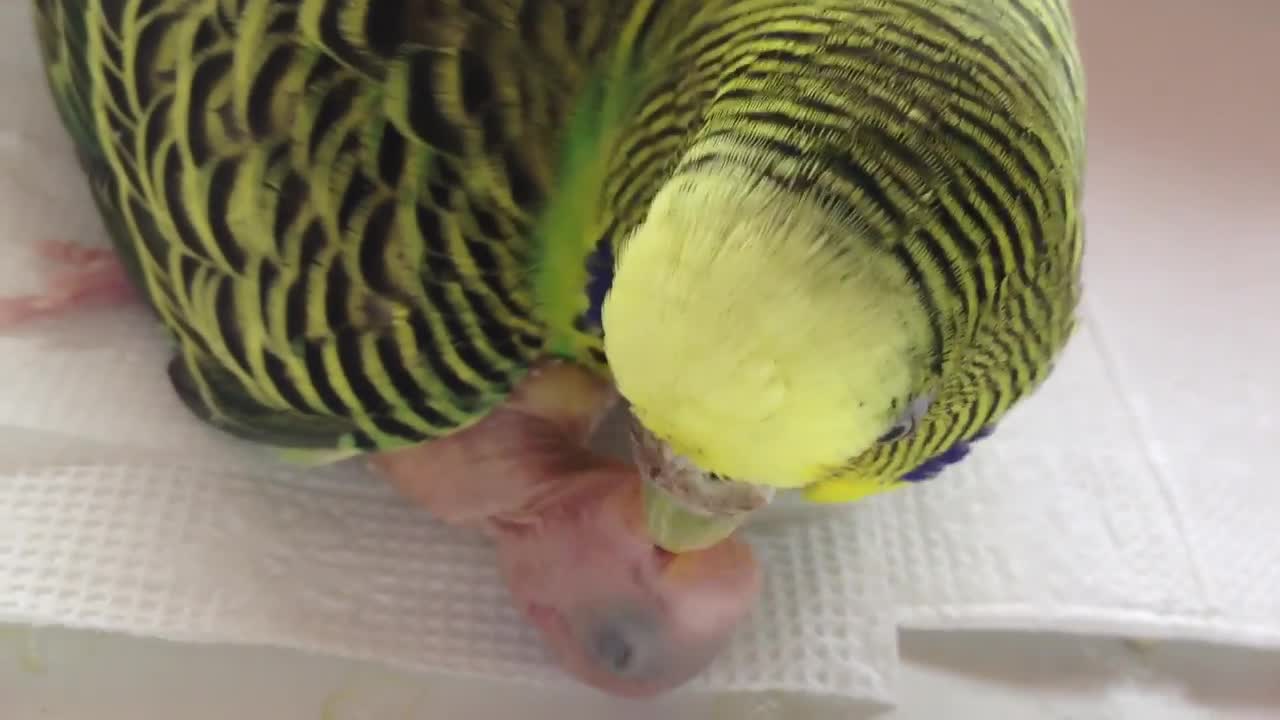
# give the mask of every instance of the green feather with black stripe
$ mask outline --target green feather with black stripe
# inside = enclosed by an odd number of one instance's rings
[[[615,379],[643,432],[676,457],[728,488],[804,488],[815,500],[851,500],[936,473],[1042,382],[1072,332],[1082,251],[1083,82],[1067,0],[560,0],[35,0],[50,83],[114,237],[179,350],[170,369],[174,386],[198,415],[238,436],[323,457],[403,446],[447,435],[484,417],[545,354],[571,358]],[[694,481],[688,502],[707,502],[712,491]]]

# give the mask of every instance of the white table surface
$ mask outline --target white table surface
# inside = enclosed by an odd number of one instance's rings
[[[411,675],[367,664],[273,649],[189,646],[56,629],[7,628],[0,630],[0,718],[6,720],[431,720],[457,715],[477,719],[510,717],[517,706],[521,720],[564,719],[560,710],[523,700],[519,705],[487,685],[481,692],[462,681],[449,694],[419,692]],[[1280,718],[1280,654],[1169,643],[1143,648],[1120,641],[1007,634],[963,633],[906,633],[903,638],[904,671],[900,679],[900,706],[889,710],[869,708],[856,716],[889,720],[944,720],[952,718],[991,718],[1065,720],[1182,720],[1186,719],[1259,720]],[[653,711],[638,703],[608,715],[614,720],[649,717]],[[581,717],[600,717],[591,698],[583,698]],[[804,714],[788,711],[787,717],[803,720]]]
[[[565,716],[559,711],[526,701],[513,706],[512,699],[460,680],[449,694],[423,695],[412,675],[368,664],[274,649],[186,646],[150,640],[55,629],[0,627],[0,720],[145,720],[149,718],[319,720],[440,718],[464,711],[474,718],[518,716],[528,720]],[[902,636],[903,669],[896,709],[868,709],[866,715],[902,720],[957,718],[1008,718],[1085,719],[1280,718],[1280,654],[1173,643],[1141,648],[1117,640],[1014,634],[910,632]],[[1082,43],[1090,73],[1091,133],[1143,131],[1143,107],[1152,92],[1162,104],[1179,95],[1181,78],[1219,76],[1239,92],[1280,94],[1280,0],[1076,0]],[[1231,133],[1231,118],[1189,93],[1184,99],[1186,118],[1150,130],[1182,132],[1184,141],[1208,151],[1211,136]],[[639,704],[608,711],[613,719],[650,717],[654,710]],[[597,717],[603,705],[584,693],[581,717]],[[1276,116],[1268,142],[1280,144],[1280,116]],[[1276,204],[1280,208],[1280,168],[1275,169]]]

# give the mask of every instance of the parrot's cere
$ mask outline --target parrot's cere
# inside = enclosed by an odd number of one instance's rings
[[[42,297],[0,300],[0,322],[140,294],[175,344],[168,379],[191,412],[214,427],[301,463],[327,463],[358,456],[442,520],[484,528],[495,540],[512,595],[571,674],[605,691],[637,697],[676,688],[701,671],[726,643],[759,589],[759,568],[735,530],[780,491],[798,491],[814,502],[849,502],[936,476],[1045,379],[1073,331],[1083,249],[1084,87],[1068,0],[33,0],[49,84],[114,246],[114,258],[65,252],[68,268]],[[587,433],[618,396],[628,403],[637,468],[587,451]]]

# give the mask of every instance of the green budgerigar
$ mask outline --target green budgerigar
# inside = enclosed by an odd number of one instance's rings
[[[49,82],[114,245],[115,255],[53,247],[72,267],[44,297],[7,299],[0,309],[12,319],[137,292],[175,341],[170,383],[196,415],[220,429],[307,463],[363,456],[396,485],[450,522],[479,524],[496,538],[511,593],[572,674],[607,691],[638,696],[682,684],[715,657],[760,587],[755,560],[734,530],[778,491],[798,491],[814,502],[847,502],[937,475],[1045,378],[1073,330],[1082,252],[1083,83],[1068,0],[34,0]],[[628,402],[636,467],[586,451],[585,438],[615,396]]]

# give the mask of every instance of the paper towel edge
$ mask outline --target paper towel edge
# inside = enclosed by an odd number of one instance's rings
[[[1162,614],[1150,611],[1100,606],[1054,606],[1051,616],[1044,607],[1027,604],[1003,604],[964,605],[900,608],[898,618],[900,630],[936,631],[998,631],[1028,633],[1043,633],[1167,641],[1197,642],[1280,653],[1280,626],[1257,624],[1186,614]]]
[[[393,672],[407,672],[436,682],[460,679],[476,682],[489,682],[542,695],[599,692],[577,682],[549,663],[545,667],[527,674],[487,672],[420,662],[387,660],[373,653],[354,648],[325,647],[326,643],[298,642],[280,638],[244,637],[223,633],[216,636],[167,628],[137,629],[123,628],[101,623],[57,619],[0,608],[0,626],[23,626],[36,630],[53,628],[193,647],[228,647],[295,652],[322,658],[369,663]],[[710,687],[696,679],[691,683],[655,700],[676,699],[686,695],[703,699],[728,696],[743,697],[795,696],[805,701],[835,702],[862,707],[893,708],[896,704],[893,696],[894,682],[882,674],[865,669],[863,674],[869,681],[866,694],[842,694],[826,689],[820,691],[785,681],[766,686],[749,684]]]

